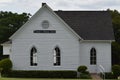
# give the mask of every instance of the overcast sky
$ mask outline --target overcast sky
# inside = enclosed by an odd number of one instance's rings
[[[108,8],[113,10],[114,9],[118,10],[120,13],[120,0],[0,0],[0,11],[10,11],[19,13],[23,13],[24,12],[33,14],[41,7],[41,3],[43,2],[48,4],[53,10],[90,10],[88,11],[95,10],[104,10],[108,9]]]

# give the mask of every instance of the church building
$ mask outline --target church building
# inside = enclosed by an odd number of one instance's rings
[[[102,65],[106,73],[111,71],[111,44],[114,40],[114,35],[112,25],[111,15],[110,15],[109,11],[64,11],[60,10],[56,11],[52,10],[46,3],[42,3],[42,7],[19,29],[8,39],[11,41],[2,44],[3,46],[3,54],[5,55],[9,55],[11,60],[13,64],[13,70],[76,70],[79,66],[83,65],[87,66],[90,73],[96,73],[100,70],[98,69],[99,65]]]

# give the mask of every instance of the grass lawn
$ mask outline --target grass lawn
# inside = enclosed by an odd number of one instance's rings
[[[83,80],[81,79],[56,79],[50,78],[52,79],[48,78],[50,79],[44,78],[0,78],[0,80]],[[82,79],[85,80],[87,79]],[[89,78],[89,80],[90,80],[90,79]]]
[[[0,78],[0,80],[93,80],[91,79],[52,79],[40,78]],[[114,79],[104,79],[107,80],[116,80]]]
[[[40,78],[0,78],[0,80],[83,80],[81,79],[54,79],[50,78],[52,79]],[[82,79],[85,80],[87,79]],[[89,78],[88,80],[90,80]]]

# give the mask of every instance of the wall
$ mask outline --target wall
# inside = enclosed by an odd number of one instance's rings
[[[11,45],[10,44],[6,44],[4,45],[3,46],[3,55],[9,55],[11,52]]]
[[[81,65],[85,65],[87,66],[89,71],[94,73],[98,71],[98,65],[102,65],[105,68],[106,72],[112,71],[111,70],[111,43],[107,41],[106,42],[102,41],[83,41],[80,43],[78,38],[72,32],[54,15],[46,8],[45,8],[43,9],[42,9],[32,17],[29,22],[27,22],[24,26],[12,40],[12,54],[10,54],[10,59],[12,60],[13,64],[13,69],[16,70],[75,70]],[[54,66],[53,63],[53,51],[56,46],[57,46],[60,48],[61,52],[61,66]],[[37,49],[37,57],[38,65],[36,66],[30,66],[30,51],[33,46],[35,46]],[[97,52],[97,64],[96,66],[90,65],[90,49],[93,47],[95,47]],[[51,34],[45,33],[33,33],[34,30],[56,30],[56,33],[49,33]],[[43,29],[41,25],[41,22],[44,20],[48,20],[50,24],[50,25],[48,29]]]
[[[51,13],[48,9],[44,8],[35,15],[32,18],[28,23],[24,25],[24,27],[12,40],[12,53],[10,56],[11,61],[12,59],[13,65],[13,69],[16,70],[76,70],[79,64],[79,42],[77,37],[55,16]],[[59,47],[61,51],[61,66],[53,66],[53,51],[56,46],[60,46]],[[34,30],[43,30],[42,26],[41,28],[41,22],[44,20],[48,20],[50,24],[49,28],[45,30],[56,30],[56,33],[33,33]],[[37,49],[37,56],[38,66],[30,66],[30,51],[33,46],[35,46]]]
[[[111,43],[108,41],[85,41],[81,42],[80,52],[81,50],[80,59],[80,64],[82,65],[86,65],[87,66],[89,71],[93,73],[98,72],[99,72],[98,67],[98,65],[102,65],[105,69],[106,72],[110,72],[111,70]],[[96,50],[97,54],[97,64],[95,65],[90,65],[90,50],[93,46]]]

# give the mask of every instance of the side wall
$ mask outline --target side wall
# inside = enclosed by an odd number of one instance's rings
[[[3,46],[3,55],[10,55],[11,53],[11,45],[10,44],[6,44],[4,45]]]
[[[111,70],[111,44],[108,40],[108,42],[100,41],[93,41],[95,42],[90,41],[86,41],[81,43],[80,52],[81,50],[80,57],[80,64],[82,65],[86,65],[87,66],[89,71],[93,73],[99,72],[98,66],[101,65],[104,67],[106,72],[110,72]],[[90,51],[92,47],[93,49],[93,46],[96,50],[97,54],[97,64],[95,65],[90,65]]]

